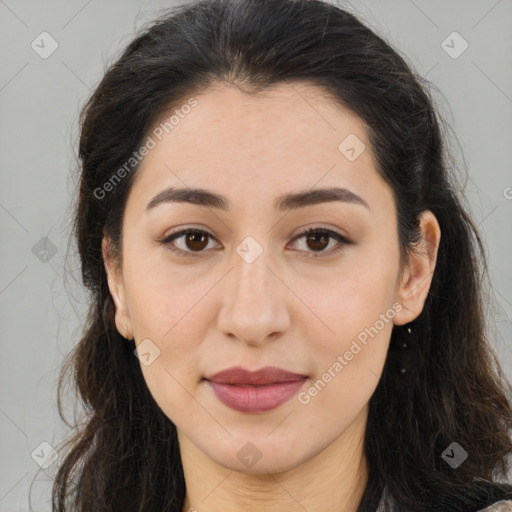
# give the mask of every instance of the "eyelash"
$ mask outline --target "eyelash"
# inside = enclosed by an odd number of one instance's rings
[[[307,257],[312,258],[325,257],[322,255],[325,254],[331,256],[338,253],[346,247],[344,246],[353,244],[353,242],[336,232],[326,228],[308,228],[296,236],[293,241],[312,234],[325,235],[336,240],[339,245],[333,250],[327,252],[323,251],[311,252],[312,255]],[[171,246],[171,242],[187,234],[202,234],[214,239],[214,237],[207,232],[199,229],[185,229],[172,234],[159,242],[167,248],[167,249],[183,257],[200,257],[204,250],[194,252],[181,250]]]

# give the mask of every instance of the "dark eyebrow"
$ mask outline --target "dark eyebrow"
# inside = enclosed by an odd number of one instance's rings
[[[368,203],[358,195],[345,188],[335,187],[329,188],[313,189],[296,193],[287,194],[278,198],[274,204],[274,208],[280,211],[284,211],[318,204],[328,202],[337,201],[362,205],[369,209]],[[230,209],[230,202],[226,197],[200,188],[190,189],[192,188],[180,189],[170,187],[162,191],[153,198],[147,206],[145,210],[150,210],[161,204],[175,202],[186,203],[220,209],[226,211]]]

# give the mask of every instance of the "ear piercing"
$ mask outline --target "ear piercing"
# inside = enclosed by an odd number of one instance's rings
[[[126,333],[128,333],[128,329],[125,323],[124,327],[126,331]],[[134,339],[135,338],[125,338],[130,341]]]
[[[407,371],[407,370],[406,366],[402,364],[402,365],[399,371],[401,374],[405,374]],[[408,346],[408,345],[407,341],[403,341],[400,346],[402,349],[406,349]],[[407,327],[407,331],[409,334],[410,336],[412,333],[411,328],[409,327]]]

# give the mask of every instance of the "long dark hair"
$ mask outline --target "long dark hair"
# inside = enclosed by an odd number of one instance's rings
[[[90,307],[83,336],[64,363],[59,381],[59,413],[64,421],[62,398],[65,377],[70,374],[86,411],[72,436],[62,446],[63,459],[56,476],[52,495],[54,512],[75,511],[183,511],[185,484],[175,426],[162,412],[150,394],[133,351],[136,345],[121,338],[114,324],[114,306],[107,283],[101,245],[103,235],[110,237],[114,258],[120,258],[120,237],[125,204],[138,164],[119,172],[146,140],[158,119],[216,81],[231,83],[251,95],[274,84],[304,81],[322,87],[336,101],[358,115],[366,124],[376,167],[393,191],[397,209],[399,239],[403,258],[419,239],[418,216],[427,209],[436,215],[442,232],[436,268],[424,309],[408,331],[394,326],[385,368],[371,400],[365,442],[370,477],[358,511],[369,512],[386,488],[399,510],[423,511],[466,496],[468,483],[506,478],[512,449],[510,387],[487,338],[483,301],[487,276],[484,248],[457,187],[440,117],[427,83],[409,67],[399,53],[349,12],[319,0],[203,0],[179,6],[142,30],[109,69],[81,112],[79,150],[80,165],[79,186],[73,229],[81,261],[82,281],[90,292]],[[456,470],[441,455],[456,441],[469,456]],[[400,375],[401,343],[405,335],[411,336],[407,358],[408,373]]]

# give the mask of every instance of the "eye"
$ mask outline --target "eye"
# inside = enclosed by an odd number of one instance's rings
[[[323,257],[325,252],[325,257],[334,255],[344,249],[345,246],[354,243],[335,231],[325,228],[309,228],[298,235],[294,240],[304,239],[307,246],[315,250],[308,257],[314,258]],[[334,248],[328,251],[324,250],[329,246],[329,239],[334,240]]]
[[[195,257],[201,255],[193,253],[201,253],[208,246],[208,238],[214,238],[208,232],[196,229],[187,229],[176,232],[160,242],[169,248],[168,249],[180,255]],[[183,239],[182,242],[184,249],[174,247],[176,241],[181,239]]]
[[[306,246],[314,250],[308,257],[317,258],[325,253],[329,256],[337,253],[342,250],[345,246],[353,243],[345,237],[338,233],[329,229],[323,228],[309,228],[295,237],[293,241],[305,239]],[[185,256],[196,257],[201,255],[208,246],[209,238],[214,239],[214,236],[205,231],[196,229],[185,229],[172,234],[160,242],[173,252],[181,256]],[[324,250],[329,246],[331,240],[335,240],[334,248],[328,251]],[[178,241],[181,241],[181,249],[179,245]]]

